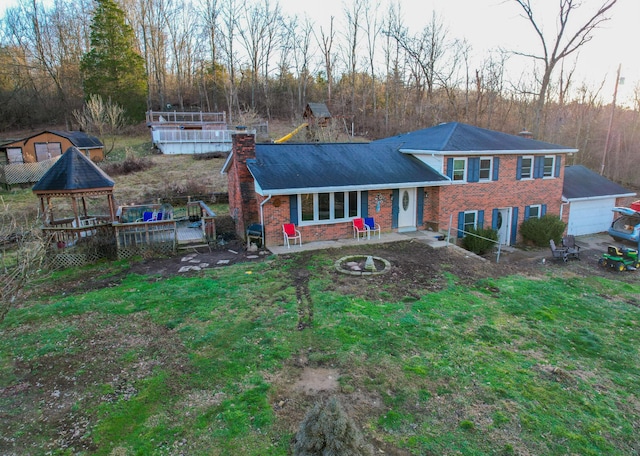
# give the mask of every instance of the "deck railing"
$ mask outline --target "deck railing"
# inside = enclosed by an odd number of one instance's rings
[[[201,142],[206,143],[231,143],[232,139],[232,131],[228,130],[196,130],[174,129],[157,129],[152,131],[152,138],[154,143],[166,143],[170,142],[187,143]]]
[[[226,112],[189,112],[167,111],[148,111],[146,114],[147,125],[153,125],[166,123],[187,124],[226,124]]]

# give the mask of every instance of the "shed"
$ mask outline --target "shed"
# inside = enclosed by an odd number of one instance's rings
[[[328,108],[325,103],[308,103],[303,113],[303,117],[307,123],[311,125],[326,126],[332,117],[330,112]]]
[[[623,199],[634,197],[636,193],[626,189],[591,170],[581,165],[566,166],[562,198],[564,204],[569,206],[569,212],[567,220],[567,233],[571,235],[584,235],[608,231],[613,219],[612,209],[617,206],[625,205]]]
[[[6,142],[0,146],[0,165],[42,162],[61,155],[65,151],[72,146],[95,162],[104,160],[104,146],[98,138],[81,131],[70,131],[46,130],[23,138]]]

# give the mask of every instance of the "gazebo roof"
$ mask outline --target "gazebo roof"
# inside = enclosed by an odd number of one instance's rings
[[[75,147],[71,146],[57,161],[32,188],[34,193],[58,192],[74,192],[86,190],[112,188],[115,182],[101,169],[97,165],[84,155]]]

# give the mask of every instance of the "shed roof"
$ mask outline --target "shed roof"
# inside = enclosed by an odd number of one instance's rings
[[[307,106],[309,110],[313,115],[314,117],[319,118],[331,118],[331,114],[328,108],[325,103],[308,103]]]
[[[77,148],[72,146],[68,148],[56,162],[31,189],[35,192],[60,191],[68,191],[114,187],[114,182],[107,174],[88,158],[81,153]]]
[[[0,144],[0,147],[4,147],[15,143],[28,141],[28,140],[43,134],[48,133],[56,135],[67,139],[75,146],[81,149],[85,149],[100,148],[104,147],[103,143],[96,137],[81,131],[71,131],[49,130],[44,130],[20,139],[11,140],[11,141]]]
[[[581,165],[574,165],[565,167],[564,181],[563,186],[563,199],[567,200],[586,199],[592,199],[606,197],[613,197],[634,196],[636,193],[626,189],[593,171]]]
[[[398,144],[402,151],[414,153],[418,151],[450,153],[463,152],[467,154],[471,152],[495,152],[511,153],[519,151],[541,152],[548,151],[569,153],[578,151],[559,145],[530,139],[519,136],[486,129],[457,122],[449,122],[433,127],[414,131],[375,141],[373,143],[387,143]]]
[[[96,137],[88,134],[82,131],[66,131],[50,130],[50,134],[51,133],[67,138],[73,145],[79,148],[85,149],[90,148],[100,148],[104,146],[102,142]]]
[[[314,144],[256,144],[256,159],[247,160],[247,165],[259,187],[258,191],[263,194],[289,194],[353,189],[358,190],[440,185],[450,180],[413,156],[401,153],[397,148],[389,144],[359,143]]]

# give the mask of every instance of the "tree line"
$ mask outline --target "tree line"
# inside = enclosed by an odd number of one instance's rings
[[[570,59],[597,34],[597,28],[615,12],[616,0],[560,0],[557,15],[558,28],[546,36],[539,21],[540,0],[509,0],[501,6],[521,13],[522,24],[538,37],[532,53],[518,56],[531,62],[526,74],[510,75],[507,64],[517,55],[507,49],[496,49],[483,56],[474,55],[473,44],[449,32],[445,19],[433,12],[419,30],[409,29],[401,0],[351,0],[326,23],[315,23],[311,18],[287,14],[276,0],[56,0],[20,0],[0,18],[0,129],[6,130],[64,124],[68,128],[78,127],[72,113],[81,109],[95,93],[123,104],[142,93],[143,102],[127,109],[131,122],[144,118],[144,110],[225,111],[231,124],[250,111],[266,119],[283,119],[298,122],[307,102],[325,102],[338,122],[356,133],[374,139],[454,120],[510,133],[530,129],[535,138],[581,149],[570,161],[603,171],[609,177],[623,183],[640,184],[632,165],[638,141],[640,98],[637,90],[633,108],[622,108],[603,101],[602,87],[591,87],[575,81]],[[126,31],[120,43],[112,43],[114,24]],[[578,7],[592,9],[577,24],[573,17]],[[130,68],[139,57],[142,71]],[[130,79],[113,81],[128,70]],[[112,53],[100,52],[111,45]],[[109,15],[111,21],[98,20]]]

